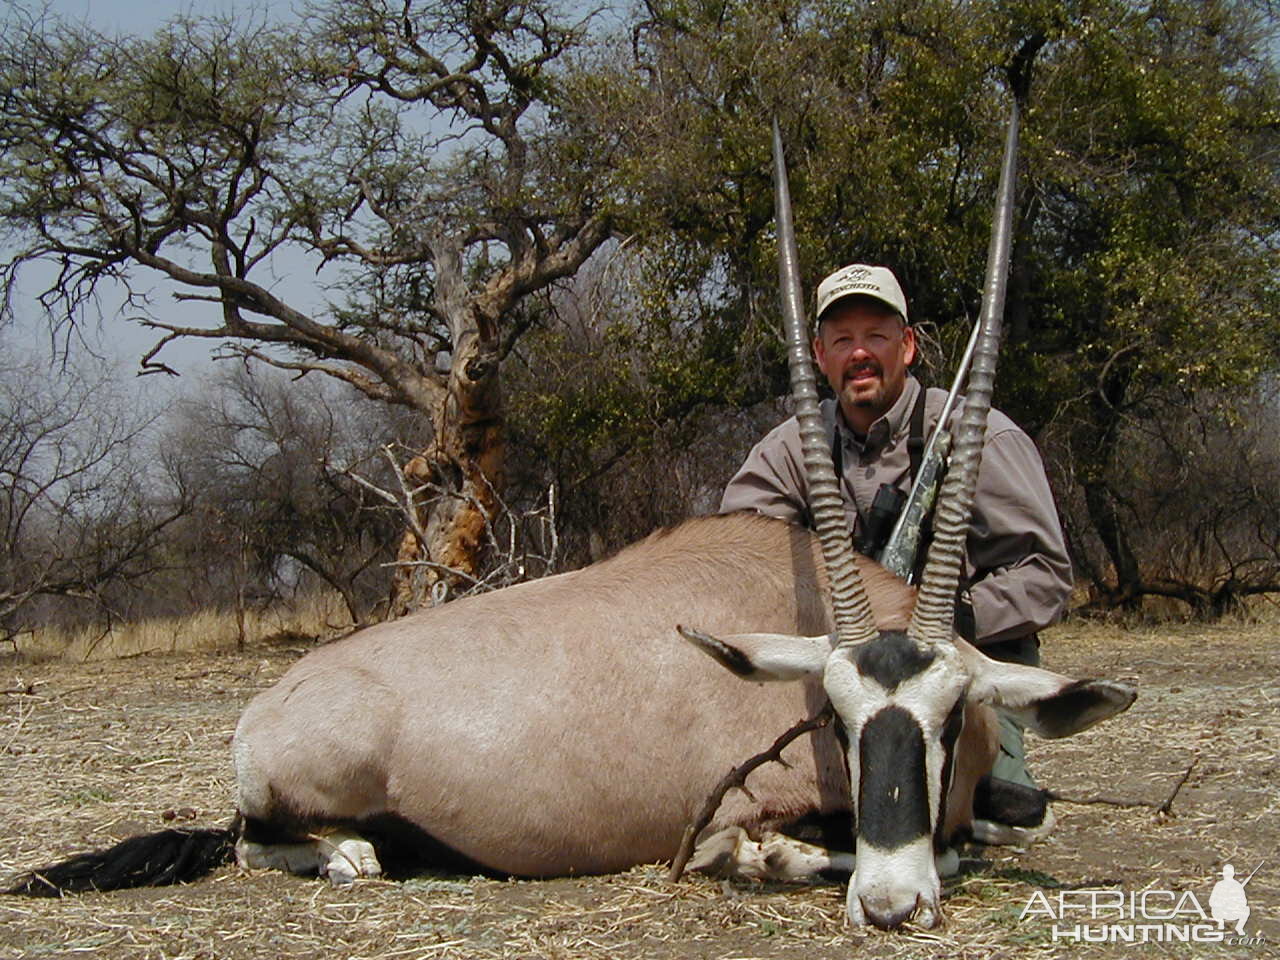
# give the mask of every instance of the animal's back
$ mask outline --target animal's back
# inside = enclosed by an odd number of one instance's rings
[[[658,534],[593,567],[464,600],[366,630],[310,653],[248,707],[237,730],[235,750],[241,810],[253,819],[299,823],[357,821],[385,813],[403,817],[454,849],[490,868],[528,875],[605,871],[672,855],[684,825],[719,777],[821,703],[821,693],[788,683],[751,688],[677,638],[674,627],[682,622],[715,632],[823,632],[827,629],[811,536],[776,520],[736,516],[700,519]],[[813,804],[814,746],[797,743],[788,755],[798,768],[763,770],[757,775],[773,806]]]

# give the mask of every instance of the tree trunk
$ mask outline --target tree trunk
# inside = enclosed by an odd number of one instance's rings
[[[406,478],[421,489],[416,506],[420,529],[426,534],[425,546],[411,526],[402,537],[398,551],[389,612],[393,618],[439,599],[441,590],[465,589],[482,577],[490,526],[498,511],[505,482],[506,433],[502,409],[498,357],[492,345],[473,335],[463,338],[453,360],[446,399],[434,416],[435,434],[431,445],[405,469]]]
[[[1108,605],[1132,609],[1137,607],[1143,593],[1143,585],[1137,559],[1132,550],[1114,499],[1105,482],[1097,481],[1085,484],[1084,489],[1086,504],[1091,523],[1110,560],[1116,576],[1115,585],[1096,584],[1107,596]]]
[[[462,239],[439,234],[429,238],[435,277],[432,301],[435,313],[447,321],[452,349],[451,367],[444,396],[433,411],[435,438],[413,465],[425,479],[405,477],[421,488],[415,527],[402,538],[389,612],[392,617],[440,598],[440,583],[447,588],[474,586],[483,575],[487,551],[506,480],[506,439],[499,371],[502,347],[501,325],[524,296],[574,272],[610,236],[609,220],[601,215],[585,217],[548,249],[543,236],[537,245],[517,231],[508,237],[513,261],[475,292],[469,291]],[[419,409],[427,409],[439,392],[418,391]],[[509,349],[512,332],[506,332]]]
[[[1113,469],[1115,452],[1120,439],[1121,410],[1131,377],[1129,364],[1122,361],[1111,365],[1110,374],[1100,379],[1098,392],[1090,402],[1090,423],[1086,426],[1080,452],[1084,467],[1082,485],[1090,522],[1112,565],[1116,580],[1114,586],[1102,583],[1095,584],[1106,595],[1109,606],[1137,609],[1145,592],[1138,561],[1125,530],[1125,522],[1107,478]]]

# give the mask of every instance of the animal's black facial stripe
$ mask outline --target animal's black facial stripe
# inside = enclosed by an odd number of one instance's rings
[[[946,849],[951,839],[943,835],[946,818],[946,808],[954,772],[954,765],[956,745],[964,724],[964,714],[965,700],[962,696],[954,704],[943,728],[941,739],[944,759],[940,788],[941,806],[935,827],[934,848],[940,852]]]
[[[932,664],[936,656],[932,649],[918,644],[901,631],[883,631],[875,641],[863,645],[854,656],[859,675],[872,679],[886,691],[891,692],[901,683],[921,673]]]
[[[929,833],[930,823],[923,733],[915,719],[901,707],[889,706],[874,714],[863,727],[859,737],[858,838],[882,849],[894,849]]]

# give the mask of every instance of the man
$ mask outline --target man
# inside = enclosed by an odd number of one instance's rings
[[[895,275],[886,267],[852,264],[828,276],[818,287],[814,356],[837,398],[823,401],[820,409],[831,431],[833,455],[855,544],[866,554],[878,550],[891,522],[879,522],[895,490],[908,491],[918,468],[919,452],[941,413],[947,391],[923,388],[908,370],[918,354],[915,335],[907,320],[907,302]],[[1063,535],[1041,459],[1031,439],[1002,413],[990,411],[967,548],[967,590],[957,605],[956,630],[995,659],[1039,664],[1037,631],[1058,620],[1065,610],[1073,581]],[[798,425],[794,417],[775,428],[755,446],[722,495],[721,512],[749,510],[812,526]],[[988,798],[979,796],[980,816],[1021,827],[1042,826],[1041,836],[1052,828],[1041,795],[1003,787],[1009,782],[1035,788],[1025,766],[1020,727],[1002,715],[1001,754],[992,772],[997,787]],[[1020,809],[1029,802],[1036,812]]]

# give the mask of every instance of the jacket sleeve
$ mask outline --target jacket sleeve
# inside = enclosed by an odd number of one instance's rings
[[[754,446],[738,471],[726,486],[720,505],[720,513],[743,511],[754,512],[780,518],[796,524],[808,524],[807,484],[800,455],[799,426],[794,418],[779,425]]]
[[[981,645],[1024,636],[1055,623],[1066,611],[1072,587],[1071,567],[1058,515],[1040,456],[1030,437],[1009,422],[1008,427],[991,433],[984,448],[968,545],[968,559],[977,643]]]

